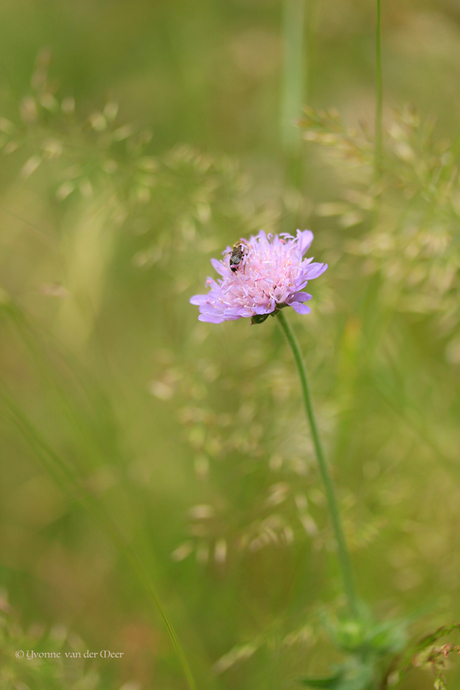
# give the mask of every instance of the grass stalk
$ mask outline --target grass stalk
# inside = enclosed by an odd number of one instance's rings
[[[295,120],[300,117],[302,108],[307,96],[305,45],[305,0],[284,0],[283,9],[283,35],[284,55],[283,86],[281,116],[281,135],[283,146],[286,152],[292,155],[297,153],[300,145],[300,133],[295,126]]]
[[[377,0],[376,36],[376,105],[375,128],[375,158],[374,165],[375,179],[378,180],[380,178],[382,166],[383,141],[382,120],[383,97],[382,96],[382,71],[381,48],[381,0]]]

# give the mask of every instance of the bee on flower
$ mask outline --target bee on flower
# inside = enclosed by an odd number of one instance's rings
[[[270,314],[275,315],[280,309],[289,306],[302,315],[309,313],[311,309],[304,303],[311,299],[311,295],[303,291],[309,281],[321,275],[327,268],[326,264],[314,263],[312,258],[303,258],[313,240],[313,234],[310,230],[298,231],[296,237],[287,234],[275,235],[267,234],[262,230],[255,236],[251,236],[248,240],[242,239],[224,251],[224,259],[219,261],[215,259],[211,260],[213,267],[221,277],[217,279],[209,278],[206,283],[210,289],[208,293],[193,296],[189,301],[200,308],[199,320],[206,322],[216,323],[250,317],[253,323],[262,323]]]
[[[229,265],[232,272],[236,272],[240,267],[244,265],[244,259],[249,249],[247,242],[245,240],[241,240],[234,244],[231,250],[231,255],[229,261]]]

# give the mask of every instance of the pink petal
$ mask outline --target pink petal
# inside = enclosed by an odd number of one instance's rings
[[[197,319],[203,322],[217,323],[221,323],[225,321],[224,317],[219,316],[215,316],[210,314],[200,314]]]
[[[212,257],[211,262],[214,268],[220,275],[224,277],[224,276],[228,275],[228,271],[227,267],[224,266],[221,261],[217,260],[213,258]]]
[[[194,305],[199,306],[206,303],[209,299],[208,295],[195,295],[190,298],[190,303]]]
[[[305,302],[313,298],[312,297],[309,293],[303,292],[296,292],[291,295],[291,296],[288,301],[290,305],[291,301],[298,302]]]
[[[289,305],[298,313],[301,314],[309,314],[311,311],[310,307],[299,302],[294,302]]]
[[[307,272],[307,276],[308,280],[310,280],[316,278],[327,270],[328,266],[327,264],[315,263],[313,263],[308,267]]]
[[[308,249],[311,245],[314,237],[312,232],[308,230],[301,231],[299,229],[297,232],[298,245],[301,256],[303,256]]]

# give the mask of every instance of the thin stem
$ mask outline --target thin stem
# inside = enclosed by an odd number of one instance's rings
[[[379,179],[381,173],[382,157],[382,142],[383,138],[382,131],[382,72],[381,49],[381,1],[377,0],[376,40],[376,109],[375,132],[375,159],[374,163],[375,169],[375,180]]]
[[[346,594],[350,611],[354,617],[358,617],[358,606],[351,563],[345,540],[333,484],[322,447],[314,414],[312,399],[304,362],[297,340],[282,310],[278,314],[278,321],[291,347],[298,370],[300,378],[303,397],[320,473],[324,486],[335,538],[337,543],[339,560]]]

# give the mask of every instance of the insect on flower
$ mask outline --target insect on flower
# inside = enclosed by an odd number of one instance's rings
[[[247,242],[242,239],[233,245],[229,261],[229,265],[232,272],[236,272],[240,267],[246,254],[249,249]]]
[[[219,275],[219,279],[207,278],[208,293],[193,296],[190,302],[200,308],[199,320],[207,322],[217,323],[249,317],[252,323],[262,323],[270,314],[275,315],[280,309],[290,306],[300,314],[309,314],[310,308],[304,303],[311,299],[311,295],[304,291],[307,283],[321,275],[327,268],[326,264],[313,262],[313,258],[303,258],[313,241],[313,234],[308,230],[298,231],[295,237],[284,233],[280,236],[268,234],[261,230],[256,236],[240,240],[224,252],[225,260],[212,259],[211,263]]]

